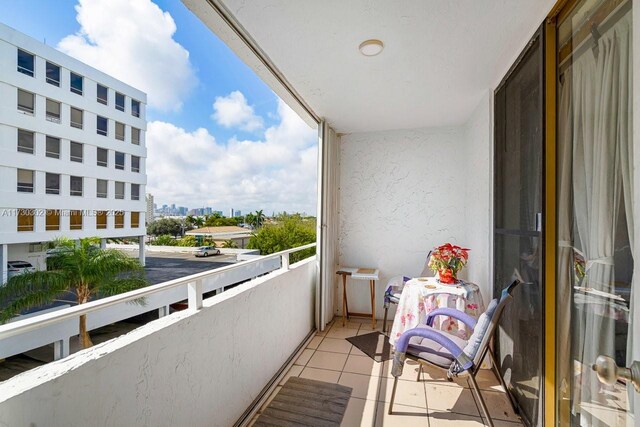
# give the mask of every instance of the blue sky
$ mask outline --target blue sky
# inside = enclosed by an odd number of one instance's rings
[[[148,185],[147,191],[153,193],[158,203],[174,203],[191,207],[210,206],[225,211],[231,207],[245,211],[260,209],[267,211],[296,211],[315,212],[315,172],[314,167],[315,131],[302,123],[252,71],[179,1],[175,0],[80,0],[0,0],[0,21],[34,38],[58,49],[147,92],[149,104],[147,109]],[[119,51],[121,46],[127,53],[120,62],[125,62],[132,57],[148,64],[177,64],[163,69],[139,68],[138,74],[150,74],[137,83],[127,80],[133,73],[126,70],[141,64],[123,63],[121,68],[114,68],[113,61],[105,60],[109,53]],[[207,161],[196,162],[174,150],[177,139],[183,149],[201,154]],[[208,174],[216,181],[186,188],[184,183],[199,179],[200,174]],[[123,28],[132,33],[129,38],[117,33]],[[302,182],[293,187],[288,183],[294,177]],[[165,178],[177,181],[180,185],[168,185]],[[175,32],[170,31],[172,20],[175,25]],[[313,169],[305,173],[299,168]]]

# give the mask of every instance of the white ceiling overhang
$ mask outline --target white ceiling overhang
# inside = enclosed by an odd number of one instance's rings
[[[276,93],[308,120],[314,115],[325,118],[340,133],[459,125],[465,123],[486,91],[494,88],[553,6],[556,0],[409,0],[399,1],[367,0],[332,0],[318,1],[296,0],[184,0],[185,4],[193,11],[272,87]],[[381,54],[371,57],[363,56],[357,48],[362,41],[373,38],[383,40],[385,47]],[[230,20],[254,46],[253,51],[229,26]],[[277,71],[275,76],[255,55],[256,48]],[[222,7],[230,18],[225,22],[209,3]],[[312,114],[296,103],[297,95]]]

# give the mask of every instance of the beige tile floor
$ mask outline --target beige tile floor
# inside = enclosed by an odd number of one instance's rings
[[[476,400],[466,378],[459,378],[452,382],[447,381],[443,371],[424,368],[421,382],[417,382],[418,365],[409,360],[406,365],[397,389],[393,415],[387,414],[393,381],[390,362],[377,363],[349,343],[345,338],[372,332],[371,322],[364,319],[353,319],[343,327],[341,318],[337,318],[324,332],[318,332],[288,372],[262,409],[269,403],[289,377],[296,376],[345,385],[353,389],[342,424],[346,427],[359,426],[400,426],[404,427],[419,426],[484,426]],[[479,375],[478,381],[496,426],[515,427],[521,425],[517,416],[513,413],[507,397],[492,372],[483,370]],[[380,321],[377,329],[382,330]]]

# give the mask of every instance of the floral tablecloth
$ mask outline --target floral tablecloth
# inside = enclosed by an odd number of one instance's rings
[[[462,281],[455,285],[440,284],[435,277],[430,278],[417,278],[409,280],[405,285],[400,298],[389,340],[391,345],[395,345],[396,340],[406,331],[424,323],[428,313],[438,308],[448,307],[463,311],[477,319],[485,310],[485,308],[480,291],[477,285]],[[449,317],[437,316],[432,326],[467,339],[470,333],[464,324]]]

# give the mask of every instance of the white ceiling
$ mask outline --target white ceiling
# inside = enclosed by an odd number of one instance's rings
[[[300,0],[221,0],[224,4],[316,114],[327,119],[336,130],[342,133],[457,125],[465,123],[485,92],[496,85],[554,4],[556,0],[328,0],[322,1]],[[369,38],[381,39],[385,45],[384,51],[376,57],[365,57],[358,52],[358,45]]]

